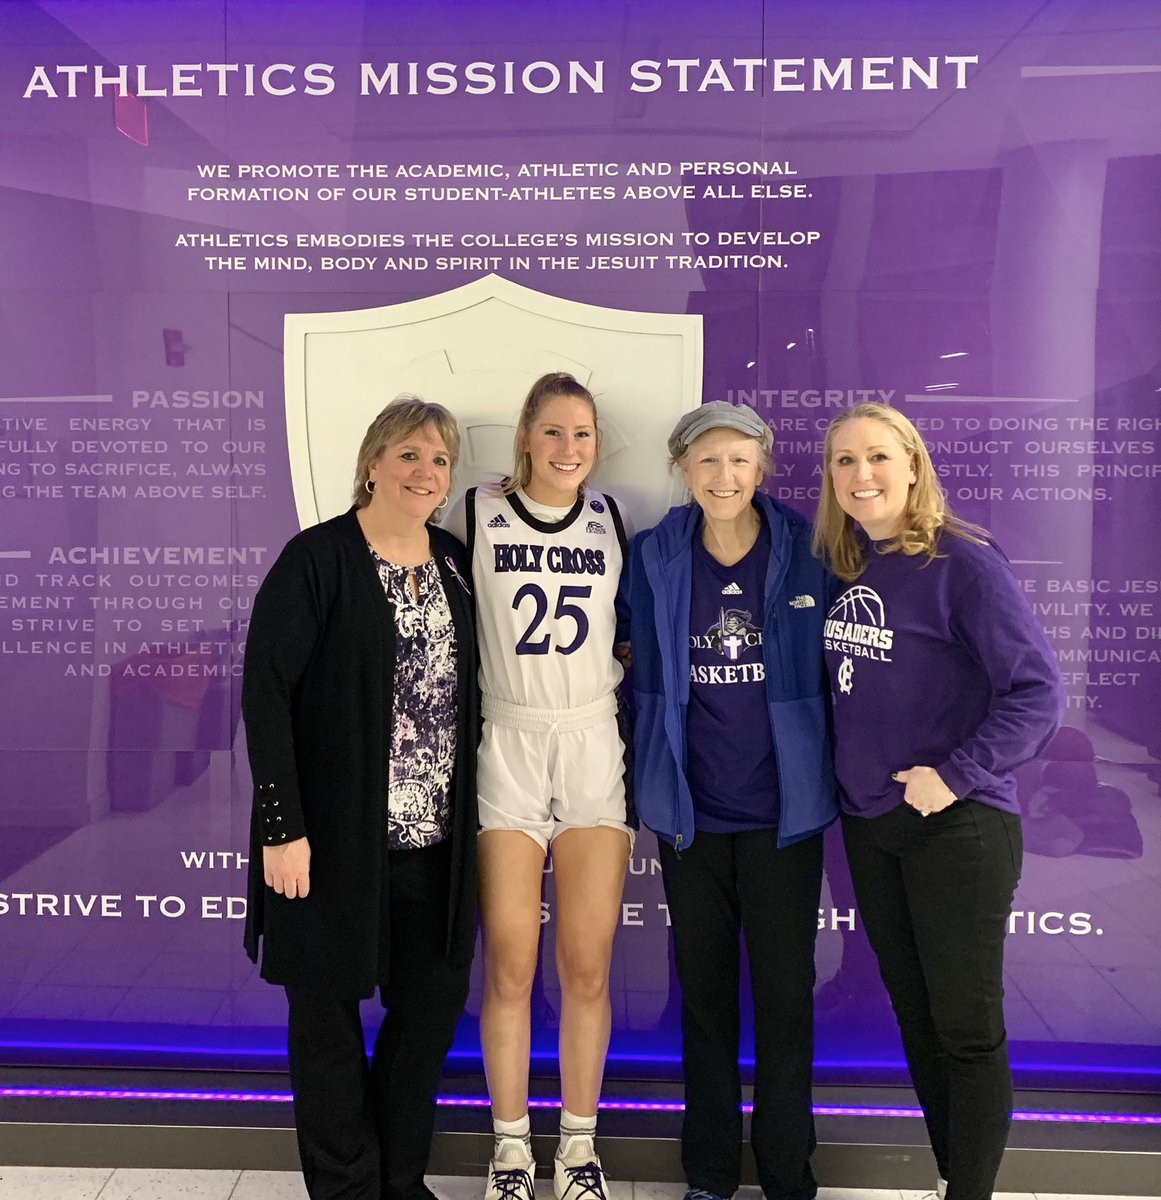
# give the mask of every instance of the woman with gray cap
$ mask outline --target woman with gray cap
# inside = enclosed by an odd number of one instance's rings
[[[730,1197],[740,1183],[741,1115],[739,980],[740,940],[745,937],[752,979],[755,1027],[754,1106],[751,1141],[764,1194],[771,1200],[809,1200],[817,1190],[810,1163],[815,1141],[811,1108],[814,950],[823,861],[822,832],[837,816],[823,654],[829,576],[811,552],[810,522],[756,490],[772,468],[770,430],[752,410],[717,401],[683,415],[669,439],[670,462],[680,470],[693,500],[635,539],[627,581],[637,712],[634,779],[639,816],[657,835],[681,987],[685,1097],[682,1155],[691,1200]]]

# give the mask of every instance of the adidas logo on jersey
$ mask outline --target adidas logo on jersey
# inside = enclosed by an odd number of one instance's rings
[[[742,588],[735,582],[732,582],[720,590],[722,595],[742,595]]]
[[[790,606],[799,609],[815,607],[816,603],[814,597],[808,594],[803,594],[793,598],[790,602]]]
[[[487,527],[494,529],[510,527],[509,523],[505,518],[502,513],[498,513],[487,522]]]
[[[586,532],[590,534],[596,534],[603,535],[607,532],[605,528],[599,521],[591,520],[587,523]]]

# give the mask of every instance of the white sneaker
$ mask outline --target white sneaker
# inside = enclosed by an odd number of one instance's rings
[[[590,1135],[581,1134],[568,1137],[557,1153],[554,1160],[554,1194],[557,1200],[608,1200],[605,1177],[598,1156],[595,1151],[594,1140]]]
[[[533,1177],[535,1164],[523,1139],[516,1137],[504,1137],[497,1140],[495,1155],[490,1163],[484,1200],[535,1200]]]

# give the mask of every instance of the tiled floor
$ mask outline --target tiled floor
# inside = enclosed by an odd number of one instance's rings
[[[168,1170],[10,1167],[0,1166],[0,1200],[307,1200],[300,1176],[288,1172]],[[685,1188],[675,1183],[610,1183],[611,1200],[681,1200]],[[433,1177],[427,1182],[442,1200],[481,1200],[482,1180],[467,1177]],[[923,1193],[912,1191],[821,1189],[820,1200],[922,1200]],[[1144,1198],[1045,1195],[996,1193],[996,1200],[1140,1200]],[[550,1180],[537,1180],[537,1200],[552,1200]],[[738,1191],[736,1200],[762,1200],[759,1189],[746,1186]]]

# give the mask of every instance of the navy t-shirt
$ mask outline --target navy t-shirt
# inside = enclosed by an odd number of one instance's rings
[[[780,809],[775,753],[767,706],[762,645],[765,582],[771,547],[770,531],[763,519],[757,541],[744,558],[732,566],[723,566],[704,548],[699,531],[694,537],[690,634],[690,695],[687,716],[687,776],[695,811],[695,829],[707,832],[730,832],[777,827]]]

